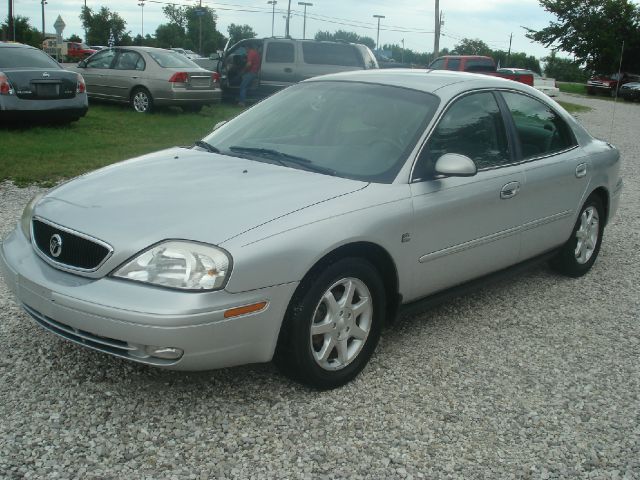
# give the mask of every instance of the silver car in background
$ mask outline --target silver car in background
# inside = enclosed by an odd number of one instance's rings
[[[352,380],[365,366],[376,347],[384,320],[393,320],[398,309],[442,291],[545,254],[559,273],[576,277],[587,273],[597,258],[605,226],[618,209],[621,187],[619,152],[609,144],[591,137],[577,121],[547,96],[528,86],[488,76],[442,71],[375,70],[337,74],[305,81],[266,99],[215,130],[192,148],[174,148],[107,167],[62,185],[28,203],[19,226],[5,238],[0,248],[0,268],[23,308],[45,329],[86,347],[145,364],[189,371],[273,360],[290,376],[319,388],[333,388]]]
[[[147,113],[153,110],[154,106],[180,106],[186,111],[199,111],[203,105],[218,103],[221,97],[218,74],[201,68],[183,55],[169,50],[149,47],[135,47],[131,46],[103,49],[69,69],[81,73],[85,79],[89,98],[125,103],[129,103],[136,112]]]

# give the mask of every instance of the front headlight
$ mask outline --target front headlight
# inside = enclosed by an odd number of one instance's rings
[[[28,240],[31,241],[31,223],[34,209],[36,205],[45,194],[44,192],[37,194],[28,202],[23,211],[20,224],[23,233]]]
[[[222,249],[208,245],[186,241],[171,240],[163,242],[139,254],[112,273],[114,277],[121,278],[166,287],[185,290],[215,290],[223,288],[230,272],[231,264],[231,257]]]

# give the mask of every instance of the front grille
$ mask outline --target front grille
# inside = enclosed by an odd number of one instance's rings
[[[88,271],[96,270],[110,255],[111,249],[105,244],[97,240],[93,240],[80,234],[72,232],[65,228],[36,219],[33,219],[33,236],[35,244],[40,252],[53,262],[76,269]],[[52,248],[51,242],[59,239],[60,249]]]
[[[162,366],[175,364],[177,360],[169,360],[152,357],[141,358],[135,354],[139,349],[123,341],[107,337],[97,335],[83,330],[74,328],[59,322],[48,317],[23,303],[24,310],[43,328],[57,335],[75,343],[103,352],[120,357],[148,364]]]

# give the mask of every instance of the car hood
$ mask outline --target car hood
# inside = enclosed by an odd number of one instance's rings
[[[48,220],[109,243],[118,252],[134,253],[164,239],[186,239],[220,245],[228,240],[260,225],[315,204],[365,188],[368,183],[324,175],[260,162],[181,148],[174,148],[116,164],[83,176],[62,185],[49,193],[37,205],[34,214]]]

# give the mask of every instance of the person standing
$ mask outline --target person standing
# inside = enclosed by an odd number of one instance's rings
[[[245,106],[247,91],[258,74],[261,62],[260,55],[254,45],[250,45],[247,54],[247,60],[243,72],[240,88],[238,105]]]

